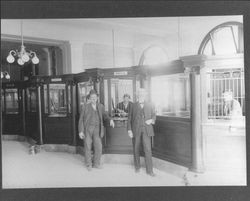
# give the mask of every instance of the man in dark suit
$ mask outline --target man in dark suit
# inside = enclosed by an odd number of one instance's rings
[[[121,102],[117,104],[117,108],[119,112],[126,113],[128,114],[130,109],[131,109],[133,103],[130,101],[130,95],[128,94],[124,94],[123,98],[123,102]]]
[[[92,142],[93,142],[94,152],[94,162],[93,167],[96,168],[101,168],[101,164],[100,164],[102,152],[102,144],[101,139],[104,135],[104,131],[103,120],[109,120],[110,122],[110,126],[114,127],[114,122],[109,117],[105,111],[103,105],[97,102],[98,97],[96,92],[92,89],[89,94],[89,96],[90,102],[83,105],[79,121],[79,137],[84,140],[85,158],[86,166],[89,171],[92,169],[91,150],[92,146]]]
[[[130,113],[129,111],[128,122],[128,134],[132,139],[133,143],[134,155],[134,159],[135,171],[139,173],[140,167],[140,145],[142,141],[145,156],[146,172],[151,176],[155,176],[154,172],[153,171],[152,156],[151,145],[151,137],[154,136],[153,126],[151,125],[155,123],[156,117],[155,110],[152,104],[146,101],[147,92],[143,89],[139,89],[138,94],[138,101],[134,103],[133,103]]]

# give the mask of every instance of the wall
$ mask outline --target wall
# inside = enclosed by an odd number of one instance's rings
[[[113,45],[112,30],[114,30],[114,43],[115,67],[122,67],[134,65],[138,65],[141,55],[146,48],[152,45],[159,45],[166,50],[169,60],[174,60],[182,56],[197,54],[200,43],[207,33],[214,27],[224,22],[231,21],[238,21],[242,22],[242,16],[214,16],[212,17],[180,17],[178,26],[178,18],[173,18],[168,22],[162,23],[161,31],[150,32],[150,28],[141,31],[133,27],[123,27],[108,23],[105,21],[99,24],[92,21],[85,20],[84,22],[74,22],[63,20],[35,19],[36,20],[23,20],[23,28],[25,37],[39,38],[59,41],[68,41],[70,45],[70,49],[71,61],[63,73],[76,73],[84,71],[87,68],[102,68],[113,67]],[[7,34],[20,36],[20,20],[1,20],[1,34]],[[149,27],[150,25],[143,23]]]

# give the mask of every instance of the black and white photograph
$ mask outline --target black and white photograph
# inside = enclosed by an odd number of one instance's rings
[[[188,16],[103,17],[75,18],[27,18],[1,19],[1,131],[2,189],[80,188],[149,187],[225,187],[232,186],[247,187],[247,154],[246,123],[247,115],[246,89],[244,51],[244,16],[239,14],[223,15],[193,15]]]

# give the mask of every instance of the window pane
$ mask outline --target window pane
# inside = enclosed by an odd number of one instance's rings
[[[215,51],[215,54],[232,54],[237,53],[236,47],[235,46],[233,37],[232,32],[230,27],[225,27],[223,28],[218,30],[213,33],[213,39]]]
[[[86,103],[87,103],[87,95],[89,94],[90,90],[94,88],[93,84],[90,85],[88,82],[80,82],[82,83],[78,83],[78,87],[79,99],[79,109],[81,109],[82,105]]]
[[[154,104],[155,104],[157,115],[169,116],[188,117],[190,116],[190,84],[188,76],[187,76],[183,74],[179,74],[177,75],[152,77],[151,82],[151,97]]]
[[[108,111],[108,81],[106,78],[104,81],[104,103],[105,111]]]
[[[49,84],[50,106],[50,114],[54,116],[62,115],[66,115],[67,113],[67,104],[66,93],[66,89],[65,84]]]
[[[37,101],[36,103],[37,99],[36,94],[36,89],[34,88],[30,88],[26,90],[27,96],[27,111],[30,112],[36,112],[36,105]]]
[[[211,40],[209,40],[205,47],[205,48],[203,52],[203,54],[208,55],[212,55],[212,49]]]
[[[18,112],[18,90],[16,89],[6,89],[5,93],[6,97],[6,113],[11,114],[19,113]]]
[[[130,97],[130,101],[133,100],[133,80],[131,79],[111,79],[111,106],[113,111],[116,108],[120,109],[122,108],[118,108],[118,103],[119,103],[123,102],[123,98],[124,94],[128,94]],[[119,115],[120,112],[117,111],[117,115]],[[126,116],[126,114],[123,115]]]
[[[48,101],[47,103],[48,99],[47,93],[48,91],[47,92],[48,88],[47,85],[44,85],[44,112],[47,113],[48,113]]]

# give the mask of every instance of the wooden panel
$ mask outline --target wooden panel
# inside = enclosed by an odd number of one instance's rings
[[[38,114],[36,113],[26,113],[26,135],[30,137],[37,142],[39,142],[40,137],[39,134],[39,129],[38,118]]]
[[[22,120],[22,116],[18,114],[10,114],[6,115],[7,114],[3,115],[3,134],[8,134],[8,135],[10,134],[23,135],[23,129]]]
[[[44,137],[44,143],[47,144],[71,144],[73,139],[72,128],[72,122],[70,117],[45,117],[44,120],[44,129],[43,133]]]
[[[169,118],[171,117],[166,118],[157,118],[156,124],[154,128],[155,130],[155,135],[153,145],[153,155],[156,157],[189,167],[190,167],[192,163],[191,140],[191,123],[189,119],[183,118]]]
[[[130,138],[129,137],[127,133],[127,126],[126,122],[119,122],[115,121],[116,126],[113,128],[107,125],[105,139],[104,138],[105,145],[105,153],[114,153],[118,154],[127,153],[132,153],[132,139]]]

